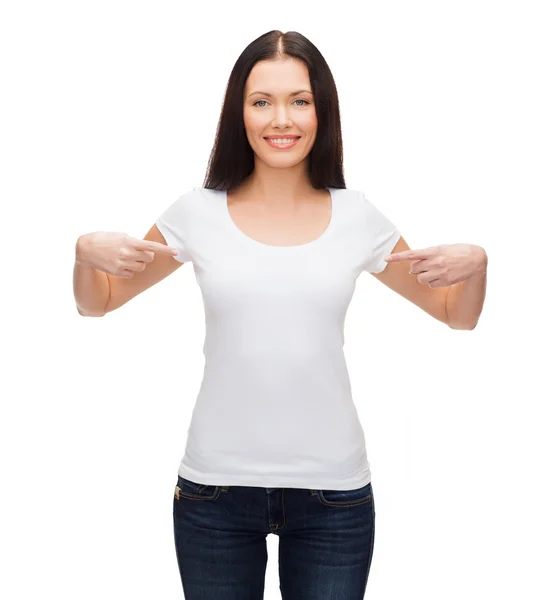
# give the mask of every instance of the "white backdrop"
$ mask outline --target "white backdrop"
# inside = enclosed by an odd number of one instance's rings
[[[489,257],[487,295],[479,325],[472,331],[453,331],[363,272],[346,319],[345,346],[353,393],[365,434],[375,493],[376,535],[367,599],[551,599],[553,591],[550,575],[552,527],[551,356],[550,209],[553,198],[552,21],[546,1],[388,1],[318,5],[285,1],[277,3],[98,0],[94,2],[21,1],[0,9],[2,216],[4,240],[2,286],[2,412],[0,438],[2,481],[0,596],[14,600],[43,597],[59,600],[183,598],[171,529],[173,493],[194,402],[202,379],[204,323],[202,298],[190,263],[105,318],[80,317],[75,306],[72,285],[75,242],[80,234],[98,230],[121,231],[142,239],[162,211],[179,196],[203,182],[227,80],[237,56],[253,39],[272,29],[300,31],[320,49],[333,72],[339,92],[344,140],[346,186],[361,191],[398,226],[411,249],[458,241],[483,245]],[[279,599],[277,536],[269,536],[265,599]]]

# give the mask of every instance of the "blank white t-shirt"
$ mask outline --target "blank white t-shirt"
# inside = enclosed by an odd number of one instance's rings
[[[344,321],[360,272],[380,273],[387,265],[383,258],[391,253],[401,234],[392,223],[368,200],[363,192],[348,189],[326,188],[332,195],[332,218],[325,232],[311,243],[294,246],[275,246],[258,242],[241,231],[229,215],[226,191],[196,187],[173,202],[155,222],[169,246],[179,249],[178,262],[192,261],[197,281],[201,289],[205,311],[204,374],[188,430],[185,453],[177,470],[182,477],[208,485],[223,485],[346,490],[360,488],[372,480],[363,431],[353,399],[344,354]]]

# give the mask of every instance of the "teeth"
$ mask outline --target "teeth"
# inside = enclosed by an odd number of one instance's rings
[[[271,143],[280,144],[288,144],[293,142],[297,140],[299,138],[287,139],[277,139],[267,138]]]

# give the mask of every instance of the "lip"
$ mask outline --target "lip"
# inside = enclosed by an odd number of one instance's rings
[[[284,150],[291,148],[296,145],[299,140],[302,136],[292,136],[275,136],[270,138],[266,137],[264,138],[267,142],[269,146],[275,149]],[[276,145],[270,142],[269,139],[290,139],[294,137],[294,141],[292,143],[284,145]]]

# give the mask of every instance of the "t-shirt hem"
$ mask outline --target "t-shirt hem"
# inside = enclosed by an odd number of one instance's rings
[[[396,230],[394,232],[387,242],[383,247],[384,251],[380,260],[373,270],[369,270],[370,273],[378,274],[382,272],[386,267],[389,263],[383,259],[390,254],[402,235],[400,231]]]
[[[181,248],[180,242],[176,235],[174,235],[171,229],[167,225],[163,219],[159,218],[154,222],[160,232],[164,238],[166,242],[167,246],[174,248],[178,250],[178,254],[172,256],[177,262],[182,263],[186,262],[186,258]]]
[[[313,478],[303,477],[288,477],[264,475],[235,475],[212,472],[201,474],[181,463],[178,470],[180,476],[191,481],[205,485],[258,487],[271,488],[295,488],[315,490],[340,490],[344,491],[358,489],[367,485],[371,480],[371,475],[369,467],[358,476],[345,479],[328,478],[322,477]]]

